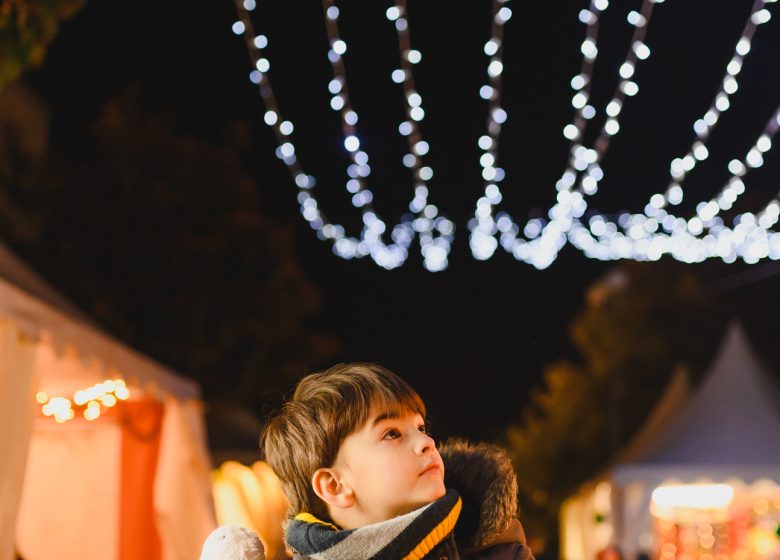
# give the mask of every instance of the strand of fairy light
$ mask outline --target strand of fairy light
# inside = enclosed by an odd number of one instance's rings
[[[294,144],[288,139],[293,130],[290,121],[280,121],[278,106],[266,73],[271,65],[261,52],[269,43],[264,35],[255,36],[249,14],[256,6],[254,0],[236,2],[239,19],[234,26],[234,33],[245,35],[248,48],[256,68],[250,75],[250,80],[259,85],[261,94],[266,107],[265,122],[274,129],[278,142],[277,154],[287,165],[299,189],[298,199],[303,215],[321,238],[333,240],[336,255],[347,259],[369,255],[380,265],[391,270],[404,263],[415,232],[419,235],[425,267],[432,271],[443,270],[446,266],[455,224],[439,214],[436,206],[429,204],[427,182],[433,174],[431,167],[420,165],[421,158],[430,148],[419,133],[419,123],[424,117],[420,96],[415,89],[410,65],[420,61],[420,51],[411,50],[404,2],[387,10],[387,19],[394,23],[402,50],[402,68],[392,73],[393,82],[404,84],[408,118],[399,128],[399,132],[408,137],[410,152],[403,157],[404,164],[412,169],[415,179],[415,196],[410,204],[411,216],[405,215],[392,231],[393,244],[385,244],[381,236],[388,228],[372,209],[373,193],[366,184],[371,172],[368,154],[361,149],[356,127],[359,117],[349,100],[343,56],[348,46],[338,33],[339,8],[330,0],[323,0],[327,35],[331,47],[328,53],[334,76],[328,85],[331,109],[340,114],[345,148],[350,159],[346,189],[352,196],[352,204],[361,210],[364,227],[360,239],[345,236],[343,226],[330,223],[321,211],[311,190],[315,183],[314,178],[304,173],[295,155]]]
[[[58,423],[64,423],[75,418],[74,406],[81,411],[86,420],[94,420],[98,418],[103,410],[114,407],[120,401],[127,401],[130,397],[130,392],[123,379],[109,379],[83,390],[78,390],[74,392],[72,399],[65,397],[50,397],[46,392],[40,391],[36,393],[35,399],[41,406],[41,411],[44,416],[51,417]]]
[[[316,202],[309,192],[316,184],[315,178],[305,173],[295,155],[294,146],[289,138],[294,129],[292,122],[281,118],[276,98],[267,75],[270,68],[270,62],[264,55],[263,51],[268,45],[268,38],[264,35],[255,33],[249,13],[256,8],[256,0],[236,0],[235,4],[239,19],[233,24],[232,29],[235,34],[243,36],[254,68],[249,75],[250,81],[257,85],[265,108],[264,121],[273,131],[277,144],[276,154],[287,166],[298,189],[298,200],[302,215],[320,237],[334,241],[334,248],[342,247],[345,240],[358,251],[359,242],[353,238],[346,237],[342,226],[331,224],[318,208]]]
[[[503,41],[504,25],[512,16],[512,10],[504,4],[509,0],[498,0],[493,3],[491,37],[484,45],[483,50],[489,61],[487,69],[488,83],[480,88],[480,97],[488,101],[487,133],[479,138],[478,145],[482,152],[479,162],[482,169],[481,175],[485,183],[484,194],[477,202],[474,218],[469,221],[470,239],[470,247],[475,258],[485,260],[491,257],[495,250],[497,243],[494,236],[497,231],[509,231],[514,225],[508,215],[500,214],[495,221],[492,216],[492,208],[501,202],[501,193],[498,185],[504,178],[504,170],[496,165],[498,154],[499,140],[502,124],[507,120],[507,114],[501,105],[501,79],[503,72]]]
[[[530,263],[539,268],[547,267],[565,240],[560,236],[551,235],[552,230],[559,225],[554,218],[550,227],[546,228],[542,243],[534,240],[543,229],[540,220],[530,220],[522,231],[531,242],[517,238],[520,228],[507,212],[500,212],[494,221],[492,217],[493,205],[501,201],[501,194],[496,181],[486,185],[485,194],[477,203],[476,216],[469,224],[471,232],[470,245],[475,258],[483,260],[490,258],[496,248],[495,233],[500,232],[501,245],[517,259]],[[580,20],[587,25],[586,37],[581,46],[583,57],[580,73],[572,81],[579,80],[583,82],[577,86],[584,91],[581,96],[586,100],[590,85],[594,62],[598,53],[596,42],[598,27],[598,17],[590,17],[606,8],[609,4],[604,0],[592,0],[589,10],[580,11]],[[581,131],[588,117],[592,117],[589,109],[585,110],[586,103],[573,103],[576,110],[574,120],[569,126],[575,130]],[[497,154],[498,137],[496,127],[491,127],[489,119],[488,134],[480,139],[480,147],[488,146]],[[486,44],[486,54],[490,56],[489,47],[495,39],[500,43],[496,35],[503,32],[503,26],[495,26],[500,21],[494,17],[494,38]],[[576,150],[573,139],[568,137],[570,154]],[[499,108],[495,101],[488,118]],[[589,16],[584,18],[584,12],[588,12]],[[506,118],[506,111],[500,115]]]
[[[408,23],[406,1],[398,0],[394,5],[386,10],[386,18],[393,24],[398,37],[401,67],[392,72],[392,81],[403,86],[407,117],[398,127],[399,133],[407,139],[408,152],[403,156],[402,161],[405,166],[411,169],[414,179],[414,197],[408,206],[413,215],[412,226],[419,236],[424,265],[429,271],[439,271],[446,268],[454,231],[454,224],[448,219],[440,215],[437,206],[428,203],[429,190],[427,183],[433,176],[433,171],[430,165],[422,165],[424,156],[429,153],[430,145],[424,140],[420,130],[420,124],[425,116],[421,96],[416,89],[412,67],[421,61],[422,56],[419,50],[412,49]]]
[[[643,214],[622,214],[617,224],[598,214],[591,219],[589,230],[579,220],[587,208],[584,196],[595,192],[603,173],[598,164],[619,127],[617,120],[625,95],[634,96],[639,88],[632,80],[637,58],[643,60],[651,53],[642,40],[653,4],[664,0],[644,0],[641,12],[629,12],[628,19],[636,28],[628,57],[618,72],[623,80],[606,109],[608,117],[592,150],[578,143],[587,122],[595,116],[595,109],[587,103],[593,63],[597,55],[596,34],[598,16],[608,5],[608,0],[592,0],[590,10],[581,10],[580,19],[589,27],[581,48],[584,57],[582,71],[573,79],[575,120],[563,130],[570,143],[571,161],[556,186],[559,190],[557,203],[549,210],[550,221],[530,220],[522,231],[527,239],[518,238],[519,226],[503,211],[493,220],[493,206],[501,202],[500,184],[504,171],[495,165],[501,124],[506,120],[506,112],[500,107],[501,37],[504,22],[512,15],[508,8],[498,6],[507,0],[494,0],[494,36],[485,46],[485,53],[492,57],[488,69],[491,83],[480,90],[481,98],[489,100],[488,133],[480,138],[485,195],[478,200],[476,217],[469,222],[472,251],[476,258],[490,258],[496,247],[495,234],[501,232],[501,245],[518,259],[543,269],[554,260],[567,238],[589,257],[607,259],[630,258],[638,259],[657,258],[666,252],[689,263],[716,255],[730,262],[738,255],[750,263],[767,256],[780,259],[780,233],[767,231],[780,219],[780,193],[757,215],[747,212],[737,217],[735,228],[726,228],[717,213],[728,208],[745,189],[742,179],[746,168],[759,167],[780,122],[778,111],[742,161],[734,159],[728,164],[732,177],[716,197],[697,206],[697,215],[688,220],[671,215],[665,208],[682,201],[682,182],[699,161],[707,159],[706,142],[720,115],[729,109],[729,96],[738,90],[736,77],[748,52],[755,27],[771,19],[767,9],[756,9],[777,0],[756,0],[719,92],[706,114],[693,125],[697,138],[686,156],[674,159],[669,169],[673,180],[665,194],[653,194]],[[415,198],[409,206],[416,218],[405,218],[393,231],[394,245],[384,246],[379,235],[384,225],[370,210],[371,194],[361,182],[353,194],[370,198],[354,205],[363,208],[364,222],[380,225],[364,229],[361,241],[344,237],[343,228],[326,222],[308,191],[315,181],[301,171],[287,138],[292,131],[292,124],[283,120],[277,127],[276,103],[265,73],[270,65],[259,50],[268,44],[263,35],[247,43],[257,48],[256,67],[249,79],[258,84],[267,107],[266,122],[274,128],[279,144],[277,155],[287,163],[300,190],[301,211],[322,239],[335,239],[334,252],[346,258],[368,254],[388,269],[403,263],[415,230],[419,233],[422,247],[434,240],[432,233],[435,227],[440,233],[433,267],[425,256],[428,270],[444,269],[451,239],[451,222],[426,219],[425,211],[439,210],[427,203],[428,191],[415,167]],[[393,80],[404,85],[408,112],[416,108],[424,116],[407,67],[394,71]],[[405,121],[398,130],[409,135],[410,153],[403,157],[414,165],[419,162],[419,145],[427,154],[427,146],[408,128],[415,122]],[[397,26],[404,64],[403,32],[407,27],[404,4],[397,4],[386,13]],[[357,137],[345,129],[345,147],[351,152],[359,152],[350,169],[360,171],[359,165],[367,165],[367,157],[360,152]],[[246,14],[241,20],[239,33],[251,25]],[[332,38],[331,45],[346,51],[346,44]],[[403,255],[394,261],[385,256],[395,250]],[[345,123],[350,116],[357,120],[354,111],[341,113]],[[332,47],[328,57],[338,59],[341,55]],[[254,0],[245,0],[240,6],[254,5]],[[436,228],[436,223],[448,224],[444,229]],[[581,173],[579,188],[572,189]],[[656,232],[661,225],[667,233]],[[436,269],[435,261],[445,264]]]
[[[581,194],[570,191],[579,173],[587,169],[588,176],[581,183],[586,194],[593,194],[603,174],[598,163],[606,151],[610,137],[615,135],[619,129],[617,118],[622,108],[624,95],[633,96],[638,92],[638,86],[630,80],[635,70],[637,59],[646,60],[651,52],[643,41],[654,4],[664,0],[645,0],[639,12],[631,11],[627,19],[635,28],[629,53],[620,68],[621,81],[606,110],[609,117],[602,129],[594,149],[589,149],[577,142],[582,136],[587,123],[597,114],[595,108],[588,103],[594,64],[598,54],[597,39],[599,17],[609,6],[608,0],[593,0],[588,8],[580,11],[579,18],[586,26],[586,36],[580,47],[583,58],[580,71],[570,82],[575,92],[571,102],[575,110],[574,120],[562,130],[569,143],[570,161],[560,180],[555,184],[559,191],[558,202],[549,212],[550,222],[534,219],[527,222],[523,232],[528,240],[516,237],[520,229],[506,212],[499,213],[495,222],[491,218],[492,206],[501,201],[501,192],[495,184],[487,184],[485,194],[477,203],[476,218],[470,222],[472,252],[476,258],[484,260],[492,256],[497,244],[493,236],[499,231],[502,246],[517,258],[540,268],[548,267],[566,241],[565,232],[570,228],[571,214],[580,217],[587,207]],[[479,141],[495,149],[499,127],[496,134],[482,137]],[[483,167],[483,173],[492,171]],[[497,176],[497,183],[503,178]],[[491,116],[495,109],[491,107]]]
[[[393,82],[403,85],[407,118],[399,127],[400,134],[406,137],[409,152],[402,157],[402,163],[413,171],[415,196],[409,205],[412,217],[403,216],[401,224],[394,229],[393,240],[407,249],[413,237],[412,229],[419,235],[424,267],[433,272],[446,268],[454,227],[451,221],[439,215],[437,206],[428,203],[428,192],[427,181],[433,177],[433,171],[429,165],[421,165],[423,156],[429,152],[429,145],[422,137],[419,126],[425,115],[421,97],[414,85],[412,66],[421,60],[420,52],[411,48],[405,1],[400,1],[386,11],[386,18],[392,23],[397,32],[401,57],[401,68],[395,70],[391,76]],[[346,44],[338,33],[338,23],[339,11],[332,0],[324,0],[328,37],[332,47],[329,57],[332,63],[335,77],[330,85],[333,95],[332,108],[345,112],[345,147],[355,154],[358,174],[364,169],[363,178],[367,179],[370,173],[367,153],[355,149],[360,145],[354,126],[348,120],[351,112],[355,114],[350,104],[346,84],[346,74],[341,56],[346,50]],[[369,213],[369,228],[378,223],[380,234],[384,229],[384,223]],[[338,56],[333,56],[334,50]]]
[[[626,19],[634,28],[628,52],[618,71],[620,80],[611,99],[606,106],[605,111],[607,117],[591,150],[580,146],[574,153],[574,168],[578,171],[584,171],[585,175],[580,178],[578,189],[590,196],[598,191],[598,183],[605,177],[600,164],[606,154],[611,140],[620,130],[619,118],[626,98],[636,96],[640,90],[638,84],[632,80],[639,62],[649,59],[651,51],[644,40],[651,17],[654,5],[665,0],[644,0],[639,12],[631,10]],[[559,191],[570,189],[571,184],[556,185]]]
[[[762,154],[769,150],[777,125],[775,115],[770,119],[761,135],[742,161],[733,159],[728,166],[732,176],[718,195],[709,201],[697,204],[697,215],[687,221],[664,210],[667,204],[678,205],[683,199],[682,182],[698,162],[708,158],[706,142],[720,116],[730,108],[729,96],[738,90],[736,78],[748,53],[756,27],[769,21],[772,15],[763,6],[777,0],[756,0],[741,35],[713,103],[702,118],[696,120],[693,127],[696,137],[687,155],[682,158],[675,158],[670,166],[672,181],[665,194],[657,193],[651,197],[642,214],[622,214],[617,225],[598,214],[590,219],[590,230],[578,225],[572,229],[569,239],[589,257],[604,259],[630,258],[655,260],[667,252],[681,260],[694,262],[717,256],[731,262],[739,255],[754,260],[747,254],[755,252],[755,244],[738,243],[734,250],[726,250],[723,240],[730,239],[731,229],[723,227],[717,216],[721,210],[727,210],[746,188],[740,178],[747,168],[760,166],[763,162]],[[720,240],[717,251],[713,249],[712,238],[706,239],[707,247],[694,239],[706,229],[714,228]],[[656,233],[661,225],[667,234]],[[743,239],[742,234],[734,239]]]
[[[352,204],[360,208],[364,225],[359,239],[347,236],[343,226],[331,223],[320,209],[312,190],[316,183],[315,178],[305,173],[295,154],[295,148],[290,137],[294,129],[293,124],[281,118],[276,98],[267,75],[271,63],[262,52],[268,45],[267,36],[255,34],[249,13],[256,8],[256,0],[236,0],[235,4],[239,18],[233,25],[233,32],[238,35],[243,35],[255,69],[249,74],[250,81],[257,84],[265,107],[264,121],[274,132],[277,143],[276,155],[286,164],[298,189],[298,199],[301,213],[320,238],[332,242],[334,253],[345,259],[357,258],[369,255],[381,266],[390,269],[401,265],[407,258],[407,249],[412,238],[410,225],[403,223],[395,227],[392,233],[395,243],[384,244],[380,235],[386,230],[384,224],[371,209],[372,192],[364,186],[364,179],[370,172],[367,156],[359,147],[358,137],[351,133],[358,119],[357,113],[351,110],[340,92],[336,91],[331,99],[331,109],[340,111],[345,135],[345,146],[352,162],[348,167],[347,189],[352,195]],[[327,55],[332,64],[338,64],[347,45],[343,42],[332,42]],[[326,22],[338,17],[338,8],[331,6],[330,13],[326,7]],[[332,92],[338,83],[344,88],[347,82],[335,79],[327,85]]]
[[[644,211],[647,218],[656,218],[659,211],[669,204],[676,205],[683,200],[683,192],[681,186],[687,174],[694,169],[698,161],[705,161],[709,155],[706,145],[708,138],[722,114],[730,108],[729,96],[737,91],[738,85],[736,78],[740,71],[745,57],[750,49],[750,44],[757,25],[769,21],[769,12],[762,8],[765,0],[756,0],[736,46],[734,54],[729,62],[720,87],[706,113],[694,123],[693,127],[696,138],[685,156],[671,160],[670,169],[672,180],[664,195],[659,193],[652,196]]]
[[[339,8],[330,0],[324,0],[326,29],[331,46],[328,57],[332,64],[334,77],[328,87],[331,94],[331,109],[341,113],[344,144],[353,162],[346,171],[351,178],[347,182],[347,190],[354,194],[352,202],[358,209],[367,206],[373,198],[373,193],[365,186],[372,169],[368,164],[368,154],[361,149],[356,127],[358,117],[350,102],[345,69],[342,56],[347,51],[347,43],[340,37],[338,28]],[[394,268],[401,265],[406,260],[407,250],[413,238],[411,220],[402,220],[393,230],[392,238],[403,253],[397,251],[388,255],[380,237],[386,228],[385,223],[372,212],[364,212],[363,221],[367,228],[367,237],[372,246],[371,255],[376,262],[388,268]],[[397,8],[398,14],[395,19],[395,27],[399,32],[407,30],[406,20]],[[418,103],[418,108],[412,112],[420,121],[424,113]],[[426,170],[432,174],[429,168],[420,169],[416,169],[425,177]],[[388,20],[394,20],[389,14]]]
[[[644,0],[639,11],[629,11],[626,18],[628,23],[634,27],[628,51],[618,71],[619,79],[615,91],[605,108],[606,118],[591,149],[575,141],[582,138],[584,131],[582,126],[567,125],[563,131],[564,136],[571,141],[571,158],[568,167],[556,185],[558,193],[556,202],[549,212],[550,222],[546,224],[541,220],[530,222],[526,229],[535,226],[530,233],[537,235],[541,233],[542,246],[546,251],[535,255],[535,265],[542,268],[551,264],[587,209],[585,196],[595,194],[605,174],[600,164],[608,150],[611,140],[620,130],[619,118],[626,100],[639,94],[639,86],[633,79],[640,61],[647,60],[652,52],[644,40],[653,12],[654,4],[662,4],[665,0]],[[594,59],[598,52],[594,28],[600,16],[608,7],[608,1],[592,2],[589,10],[582,10],[578,18],[588,26],[587,37],[580,48],[585,60]],[[588,104],[588,91],[579,91],[590,82],[591,74],[586,75],[580,74],[572,79],[571,86],[577,92],[572,99],[572,106],[588,121],[596,115],[595,108]]]
[[[539,219],[529,220],[523,229],[526,239],[514,239],[511,245],[512,253],[515,257],[530,263],[539,269],[548,267],[554,260],[566,241],[565,232],[569,229],[572,213],[584,213],[587,206],[581,194],[576,192],[572,194],[570,190],[576,181],[578,171],[591,160],[595,161],[595,152],[586,148],[576,140],[582,137],[588,121],[596,115],[595,108],[588,103],[594,66],[598,55],[598,26],[601,14],[610,6],[608,0],[591,0],[588,9],[581,10],[577,18],[586,25],[586,36],[580,46],[580,51],[583,56],[580,73],[573,77],[570,84],[575,93],[570,102],[575,109],[574,122],[563,128],[563,137],[569,141],[570,163],[556,184],[556,189],[560,191],[556,198],[556,202],[548,212],[548,222]]]
[[[601,244],[599,258],[648,258],[642,250],[630,252],[631,239],[641,238],[645,239],[654,235],[659,225],[656,219],[661,214],[665,214],[659,202],[670,201],[678,204],[682,199],[682,190],[679,184],[673,182],[665,195],[656,194],[645,208],[646,216],[626,214],[622,215],[619,222],[629,234],[627,238],[617,234],[617,225],[599,215],[592,217],[590,222],[592,230],[601,237],[605,236],[613,240],[614,247],[607,249]],[[696,121],[694,128],[698,138],[685,158],[674,159],[672,170],[678,169],[683,161],[689,172],[695,165],[696,160],[704,160],[708,155],[705,144],[708,136],[717,120],[718,115],[728,109],[728,94],[736,91],[737,85],[734,77],[740,70],[743,56],[749,51],[750,40],[756,25],[767,22],[770,16],[766,10],[759,10],[764,1],[758,0],[752,10],[737,46],[737,52],[729,64],[726,76],[711,108],[703,118]],[[573,244],[591,256],[586,249],[593,246],[593,240],[589,238],[589,232],[583,230],[575,219],[568,236]],[[645,243],[640,247],[651,247],[654,255],[663,243]],[[595,187],[599,178],[590,183]],[[701,203],[698,208],[703,208],[707,205]],[[625,66],[620,66],[622,75]],[[671,218],[667,218],[665,223],[669,223]],[[673,215],[670,221],[674,222]]]
[[[596,238],[581,224],[572,229],[571,238],[573,244],[582,250],[589,257],[604,260],[624,259],[655,260],[667,253],[684,262],[699,262],[709,258],[718,257],[727,262],[734,262],[739,256],[748,263],[754,263],[763,258],[780,259],[780,233],[768,231],[780,218],[780,194],[771,200],[758,215],[746,212],[736,217],[734,228],[726,227],[716,213],[717,208],[727,209],[745,189],[743,178],[749,169],[760,167],[763,163],[763,155],[772,148],[772,139],[780,127],[780,107],[777,107],[758,139],[742,160],[732,160],[729,165],[732,175],[718,196],[697,206],[697,215],[686,222],[684,218],[667,215],[663,218],[667,233],[654,233],[647,235],[647,223],[642,215],[621,215],[622,227],[627,233],[618,230],[615,224],[605,220],[603,216],[595,216],[590,225],[592,231],[598,229]],[[705,229],[709,230],[704,237],[698,237]],[[698,220],[697,226],[691,220]]]
[[[572,78],[570,85],[575,92],[570,102],[575,110],[573,122],[563,128],[563,137],[568,140],[569,154],[569,162],[561,177],[556,183],[556,188],[559,192],[555,203],[548,212],[549,221],[538,219],[529,220],[523,229],[526,239],[518,239],[508,240],[505,246],[510,248],[515,257],[530,263],[539,268],[546,268],[551,264],[565,243],[565,232],[570,228],[571,214],[585,213],[586,203],[580,193],[570,193],[570,189],[575,183],[579,172],[595,161],[596,154],[594,150],[588,149],[577,141],[582,137],[587,124],[596,114],[595,108],[588,103],[594,67],[598,54],[598,26],[601,14],[610,6],[608,0],[591,0],[588,9],[579,10],[578,19],[586,25],[586,36],[580,46],[580,51],[583,57],[580,72]]]
[[[549,212],[550,222],[546,224],[540,221],[537,229],[541,230],[539,245],[543,252],[534,254],[534,264],[542,268],[550,265],[566,242],[570,232],[587,209],[585,197],[598,191],[598,183],[605,177],[600,164],[609,146],[611,137],[617,134],[620,128],[619,119],[626,97],[635,97],[639,91],[639,85],[632,80],[639,62],[649,59],[651,52],[644,39],[652,14],[654,4],[661,3],[665,0],[645,0],[639,12],[629,11],[627,21],[634,29],[627,54],[618,71],[620,79],[615,91],[605,109],[607,117],[592,148],[588,148],[578,143],[573,144],[572,162],[556,185],[558,193],[556,202]],[[605,2],[600,3],[592,2],[590,13],[580,13],[580,20],[590,26],[609,5]],[[587,98],[582,99],[582,93],[578,91],[572,99],[572,104],[576,109],[580,106],[591,109],[584,116],[591,120],[595,115],[595,108],[586,104]],[[592,46],[583,43],[582,51],[584,57],[595,56],[597,49],[594,36],[591,40]],[[564,128],[564,135],[572,141],[582,138],[582,128],[574,136],[571,129]],[[576,75],[571,86],[576,90],[578,85]]]
[[[352,106],[349,96],[343,56],[347,50],[347,43],[339,36],[338,21],[341,12],[332,0],[323,0],[327,35],[331,47],[328,52],[328,58],[331,63],[334,77],[328,85],[329,92],[332,96],[330,104],[332,110],[340,114],[345,147],[352,162],[347,169],[349,179],[346,184],[347,191],[353,194],[352,201],[353,205],[362,211],[364,224],[363,237],[368,244],[370,254],[377,263],[386,268],[391,269],[401,265],[406,260],[413,235],[409,224],[405,220],[394,227],[391,237],[394,241],[394,245],[386,246],[380,236],[386,231],[386,224],[370,209],[374,194],[366,185],[371,172],[368,154],[360,148],[361,143],[357,131],[358,115]],[[351,259],[350,253],[339,254],[337,247],[337,255]]]

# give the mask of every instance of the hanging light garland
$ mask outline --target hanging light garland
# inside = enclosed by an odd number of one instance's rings
[[[376,263],[388,269],[396,268],[404,263],[415,234],[419,236],[425,267],[432,271],[445,270],[455,225],[439,213],[438,207],[428,203],[428,182],[434,173],[430,167],[421,163],[430,148],[420,133],[419,123],[424,117],[421,97],[414,87],[412,66],[421,60],[421,53],[411,48],[405,1],[401,0],[387,10],[386,17],[397,30],[401,55],[401,67],[391,74],[392,81],[403,85],[408,117],[399,127],[399,133],[408,139],[409,152],[403,158],[403,164],[412,170],[415,181],[413,198],[409,205],[411,215],[404,217],[392,230],[392,243],[386,243],[382,237],[388,226],[372,209],[373,191],[367,186],[371,171],[368,154],[362,149],[357,127],[359,116],[350,103],[343,56],[347,51],[347,43],[339,36],[338,25],[340,10],[332,0],[324,0],[323,4],[329,45],[328,57],[333,71],[333,78],[328,85],[331,109],[340,114],[345,149],[350,159],[346,189],[352,196],[352,204],[361,211],[364,226],[359,238],[345,236],[345,227],[330,222],[321,211],[312,189],[316,182],[314,177],[305,173],[295,154],[295,148],[290,137],[294,129],[292,122],[282,120],[267,74],[271,64],[262,52],[268,45],[267,36],[255,34],[249,13],[256,8],[255,0],[243,0],[236,3],[240,19],[233,25],[233,32],[244,36],[255,68],[250,74],[250,80],[258,85],[266,107],[264,122],[274,130],[277,140],[277,156],[285,162],[299,189],[298,200],[301,212],[320,238],[330,240],[338,257],[349,259],[370,255]]]
[[[520,225],[507,211],[494,211],[503,199],[500,187],[506,171],[497,164],[501,128],[509,116],[501,104],[501,86],[504,25],[513,16],[507,0],[493,0],[491,37],[482,47],[487,58],[487,83],[480,88],[479,96],[489,103],[486,131],[478,140],[484,188],[469,225],[471,254],[480,261],[492,257],[499,244],[515,258],[539,268],[548,268],[568,241],[590,258],[654,260],[667,253],[687,263],[718,256],[729,263],[741,258],[750,264],[764,258],[780,259],[780,234],[771,230],[780,216],[780,193],[757,214],[748,212],[737,216],[733,227],[726,227],[719,213],[729,209],[745,190],[744,177],[750,169],[760,167],[780,124],[779,107],[746,155],[727,164],[731,177],[717,195],[697,205],[696,214],[688,219],[674,215],[668,210],[684,200],[683,182],[698,164],[709,157],[707,142],[720,117],[730,108],[730,98],[739,88],[738,77],[757,28],[772,18],[766,5],[777,0],[755,0],[720,85],[708,110],[693,123],[695,139],[685,156],[673,159],[670,166],[671,181],[664,191],[652,195],[641,213],[620,215],[616,221],[595,212],[584,225],[581,220],[588,208],[587,197],[596,193],[605,173],[600,165],[614,136],[620,132],[619,117],[626,102],[640,92],[635,76],[639,64],[652,54],[645,38],[655,5],[665,0],[643,0],[640,10],[629,12],[625,20],[634,28],[627,54],[618,71],[620,81],[604,110],[606,117],[591,148],[582,143],[587,125],[598,113],[590,101],[593,67],[598,54],[598,23],[610,1],[594,0],[577,15],[586,28],[580,71],[572,79],[574,118],[561,131],[568,142],[569,162],[556,184],[557,196],[545,219],[531,219]],[[234,33],[244,36],[255,69],[250,74],[250,80],[258,85],[266,110],[264,119],[277,138],[277,155],[287,165],[297,186],[300,211],[320,238],[332,242],[335,254],[346,259],[368,256],[388,270],[404,264],[414,237],[418,235],[425,267],[432,271],[445,270],[455,227],[429,199],[428,183],[434,172],[424,161],[431,148],[418,127],[425,115],[421,97],[414,85],[413,68],[421,59],[421,52],[412,48],[405,0],[397,0],[384,14],[397,30],[401,66],[392,72],[391,80],[403,88],[407,118],[398,126],[399,133],[407,139],[408,150],[401,162],[412,171],[414,188],[409,210],[391,230],[391,243],[383,239],[388,225],[373,211],[368,154],[361,147],[357,113],[350,103],[343,57],[348,46],[338,33],[339,9],[333,0],[323,0],[333,78],[328,85],[331,108],[340,114],[345,149],[349,158],[346,186],[354,206],[362,212],[363,228],[359,237],[348,237],[343,226],[327,221],[314,195],[315,178],[305,173],[297,157],[292,139],[293,123],[282,119],[267,75],[271,64],[262,51],[269,45],[266,35],[255,35],[249,13],[256,8],[256,0],[235,0],[239,19],[233,26]]]
[[[671,182],[664,194],[656,193],[651,197],[642,214],[622,214],[616,224],[597,214],[591,218],[588,229],[578,222],[570,229],[569,240],[588,256],[605,260],[624,258],[643,260],[657,260],[665,253],[685,262],[697,262],[717,256],[727,262],[734,262],[739,256],[749,263],[755,263],[761,258],[778,258],[777,237],[773,237],[767,230],[774,224],[773,217],[776,206],[772,200],[762,211],[758,220],[751,212],[738,216],[734,229],[725,227],[718,215],[721,210],[728,210],[746,188],[742,179],[748,171],[763,165],[763,155],[771,149],[773,137],[780,121],[780,107],[771,116],[760,136],[742,160],[734,159],[729,162],[728,167],[731,177],[717,196],[696,206],[696,215],[687,220],[671,213],[666,209],[671,205],[679,205],[683,199],[682,183],[698,162],[708,159],[707,139],[720,118],[730,107],[729,97],[739,89],[737,78],[757,27],[772,18],[763,0],[756,0],[727,67],[719,89],[706,113],[694,122],[693,129],[696,137],[687,154],[681,158],[675,158],[670,165]]]
[[[36,395],[36,400],[41,406],[41,411],[44,416],[51,417],[58,423],[64,423],[75,418],[76,412],[80,412],[84,418],[91,421],[96,419],[107,409],[114,407],[118,402],[129,399],[130,393],[124,380],[120,379],[111,380],[109,379],[83,390],[75,391],[72,398],[62,397],[51,397],[46,393],[40,390]]]
[[[588,103],[593,67],[598,54],[597,39],[598,24],[601,14],[610,6],[607,0],[591,0],[589,8],[580,11],[579,20],[587,25],[586,36],[580,48],[583,58],[580,72],[571,79],[571,87],[575,92],[571,102],[575,110],[574,121],[563,129],[563,135],[569,142],[570,159],[567,168],[557,183],[558,201],[548,212],[549,222],[538,219],[531,220],[521,229],[507,212],[501,212],[494,223],[491,217],[491,200],[501,201],[501,194],[496,185],[487,185],[486,192],[491,188],[498,196],[485,196],[477,202],[476,219],[470,222],[472,252],[478,260],[491,257],[497,245],[494,236],[500,232],[501,245],[518,259],[540,268],[545,268],[550,265],[566,242],[565,232],[570,229],[572,217],[580,217],[588,207],[582,195],[571,191],[580,172],[587,171],[581,182],[585,194],[593,194],[603,173],[598,163],[607,151],[610,137],[616,134],[619,128],[617,119],[623,104],[623,97],[636,95],[639,87],[630,79],[634,73],[637,59],[646,60],[651,52],[643,41],[654,4],[664,0],[644,0],[640,13],[631,11],[627,19],[635,28],[630,51],[620,69],[621,81],[606,110],[609,116],[592,150],[579,143],[588,122],[596,116],[596,109]],[[491,145],[498,145],[497,133],[491,140]],[[522,230],[524,237],[517,237]]]

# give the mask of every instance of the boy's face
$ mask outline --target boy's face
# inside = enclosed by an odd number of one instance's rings
[[[361,526],[389,519],[413,511],[443,496],[446,492],[444,484],[444,466],[434,441],[426,432],[424,419],[418,414],[409,412],[393,415],[378,410],[362,428],[346,437],[342,443],[334,466],[354,493],[355,504],[353,512]]]

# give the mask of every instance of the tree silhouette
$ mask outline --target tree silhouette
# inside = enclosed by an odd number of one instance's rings
[[[333,353],[335,341],[312,331],[305,323],[319,307],[319,292],[306,278],[295,257],[291,227],[272,220],[259,195],[257,181],[245,172],[246,132],[236,124],[224,131],[222,142],[216,144],[179,132],[172,116],[147,116],[138,88],[132,88],[108,104],[80,146],[53,146],[31,195],[15,196],[21,192],[6,184],[3,190],[21,212],[39,217],[42,225],[36,234],[25,239],[6,226],[1,233],[57,287],[118,338],[199,381],[208,400],[241,403],[255,411],[263,398],[289,389],[294,379]]]
[[[48,47],[57,34],[61,23],[76,14],[85,4],[85,0],[3,0],[0,4],[0,89],[20,76],[24,71],[42,65]]]
[[[695,270],[672,260],[658,263],[626,262],[616,266],[586,291],[586,305],[571,324],[570,335],[581,356],[579,363],[563,360],[549,366],[544,373],[544,385],[532,394],[531,405],[524,410],[521,422],[508,428],[505,442],[513,457],[519,478],[525,523],[530,535],[555,540],[558,512],[563,501],[577,490],[578,486],[599,472],[639,426],[658,396],[675,367],[684,364],[695,372],[701,371],[723,321],[717,320],[703,295]]]

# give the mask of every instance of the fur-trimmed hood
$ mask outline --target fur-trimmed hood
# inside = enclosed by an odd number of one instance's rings
[[[458,547],[464,549],[478,549],[494,543],[510,531],[518,513],[518,485],[512,462],[505,450],[496,445],[487,443],[474,443],[459,439],[449,439],[438,448],[445,465],[445,485],[458,491],[463,501],[462,511],[455,532]],[[525,539],[520,528],[519,538]]]

